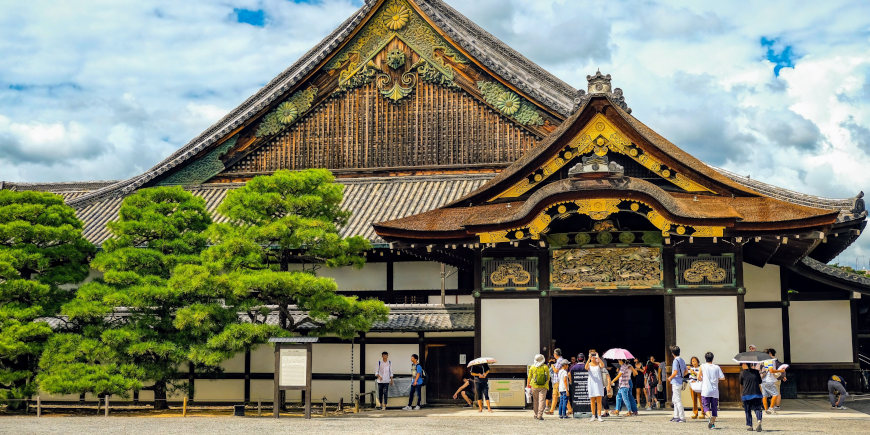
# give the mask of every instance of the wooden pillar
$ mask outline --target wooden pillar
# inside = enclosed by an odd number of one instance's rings
[[[546,296],[539,297],[539,324],[540,334],[539,341],[540,343],[539,350],[544,356],[549,355],[552,351],[551,347],[552,339],[553,320],[552,315],[552,300],[550,292],[550,259],[549,250],[546,248],[539,250],[538,261],[538,278],[539,288],[541,292],[546,292]]]
[[[251,352],[249,348],[246,348],[244,356],[244,403],[246,404],[250,402],[251,382]]]
[[[386,272],[386,302],[391,304],[395,303],[394,285],[394,261],[392,253],[387,253]]]
[[[739,349],[742,352],[747,350],[746,335],[745,308],[745,288],[743,272],[743,262],[742,245],[738,245],[734,252],[735,284],[739,292],[737,298],[738,327]]]
[[[782,313],[782,326],[783,348],[781,361],[791,362],[790,330],[789,309],[789,299],[790,275],[787,269],[783,267],[780,267],[780,273]]]
[[[360,405],[364,405],[366,397],[364,393],[365,393],[365,376],[366,348],[365,333],[360,333],[359,342],[360,352],[359,350],[360,361],[358,373],[359,375],[359,383]],[[353,401],[353,398],[350,399]]]
[[[194,401],[195,391],[195,368],[193,363],[189,361],[188,368],[188,380],[189,384],[188,393],[188,401]]]
[[[474,272],[473,280],[474,288],[473,293],[479,295],[474,298],[475,331],[474,342],[474,355],[472,359],[481,356],[481,299],[480,294],[482,287],[482,249],[476,249],[474,257],[474,264],[473,268]]]

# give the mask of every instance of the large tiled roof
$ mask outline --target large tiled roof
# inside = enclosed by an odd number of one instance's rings
[[[492,176],[491,174],[469,175],[455,175],[356,178],[337,180],[345,186],[342,208],[353,213],[347,225],[341,229],[341,236],[363,236],[375,243],[384,243],[375,233],[371,223],[394,219],[436,208],[477,188]],[[123,197],[111,197],[77,208],[77,215],[84,223],[83,235],[88,240],[98,246],[110,236],[106,223],[117,218]],[[240,187],[242,183],[226,183],[191,186],[185,187],[188,191],[204,199],[208,210],[216,222],[226,222],[227,218],[217,213],[217,208],[230,190]]]
[[[446,331],[474,331],[474,305],[447,305],[415,304],[388,304],[389,312],[388,319],[384,322],[376,322],[372,327],[371,332],[390,332],[403,331],[407,332]],[[295,322],[302,322],[300,329],[313,329],[317,326],[307,320],[306,313],[291,308],[291,316]],[[36,320],[46,321],[54,329],[61,329],[67,324],[64,317],[47,317]],[[276,311],[266,317],[266,324],[278,324],[278,315]],[[122,318],[128,315],[123,308],[116,311],[112,318]],[[247,321],[247,313],[239,313],[240,320]]]
[[[108,198],[123,196],[142,186],[193,158],[259,113],[270,104],[283,97],[311,73],[349,37],[370,11],[381,2],[373,0],[367,0],[362,7],[319,43],[298,60],[224,117],[171,155],[144,173],[101,188],[71,200],[72,205],[81,206]],[[440,0],[409,0],[416,4],[428,17],[464,50],[503,79],[556,113],[566,116],[571,113],[578,91],[517,52],[475,24]]]

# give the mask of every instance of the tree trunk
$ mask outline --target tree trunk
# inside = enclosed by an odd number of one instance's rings
[[[159,410],[168,409],[167,396],[166,381],[156,381],[153,387],[154,395],[154,408]]]

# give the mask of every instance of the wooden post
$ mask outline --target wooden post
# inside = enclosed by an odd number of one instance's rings
[[[273,377],[275,386],[274,386],[273,409],[273,417],[279,418],[281,405],[280,400],[281,395],[280,392],[280,388],[278,384],[279,380],[280,360],[280,356],[281,343],[275,343],[275,355],[274,372]]]
[[[325,395],[322,399],[322,415],[325,416],[327,415],[327,407],[326,398]]]
[[[105,417],[108,417],[109,415],[109,397],[108,393],[105,397]]]
[[[183,400],[183,407],[182,412],[183,410],[182,416],[185,417],[186,417],[187,412],[188,398],[189,397],[184,397]]]
[[[39,396],[37,396],[37,409],[36,411],[37,417],[41,417],[41,397]]]
[[[257,413],[258,417],[262,415],[262,401],[258,401],[257,408]]]

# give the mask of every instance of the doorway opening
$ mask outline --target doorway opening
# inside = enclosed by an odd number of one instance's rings
[[[648,295],[586,296],[552,297],[552,336],[556,348],[561,348],[564,357],[569,358],[580,352],[587,353],[590,348],[596,349],[601,355],[609,349],[616,347],[627,349],[638,359],[645,361],[653,354],[658,362],[663,360],[665,347],[664,296]]]

